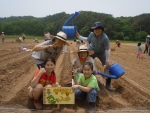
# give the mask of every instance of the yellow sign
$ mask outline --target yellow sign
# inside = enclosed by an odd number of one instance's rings
[[[43,88],[43,104],[74,104],[75,102],[75,97],[74,92],[71,87],[54,87],[52,88],[48,87],[50,88],[46,87],[48,88]]]

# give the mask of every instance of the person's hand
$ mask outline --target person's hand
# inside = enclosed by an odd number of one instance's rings
[[[76,33],[76,37],[80,37],[80,34],[76,31],[75,35]]]
[[[45,68],[40,68],[40,72],[38,72],[42,74],[46,72]]]
[[[78,85],[73,85],[72,88],[74,90],[80,86]]]
[[[110,66],[109,62],[106,62],[105,64],[107,67]]]

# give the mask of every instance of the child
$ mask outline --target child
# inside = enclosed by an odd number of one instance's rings
[[[54,71],[55,65],[56,63],[54,58],[52,57],[50,57],[46,59],[44,63],[44,68],[39,69],[41,70],[36,71],[36,72],[32,81],[31,82],[31,87],[29,89],[29,97],[34,99],[34,104],[36,108],[36,109],[40,110],[43,109],[42,105],[39,99],[43,92],[43,87],[55,87],[56,85],[56,76]]]
[[[76,79],[78,79],[82,69],[84,63],[87,62],[92,62],[90,63],[94,64],[94,62],[93,58],[88,55],[91,55],[95,52],[91,50],[88,50],[87,46],[85,45],[80,45],[79,48],[78,52],[77,50],[78,56],[79,57],[75,59],[72,64],[73,66],[73,72],[75,75]]]
[[[138,59],[144,58],[142,56],[142,52],[141,43],[138,43],[137,48],[137,58],[140,58]]]
[[[98,85],[98,83],[96,77],[92,74],[93,72],[93,64],[90,62],[85,62],[83,65],[83,74],[81,74],[77,82],[75,79],[75,85],[72,86],[73,89],[75,89],[75,96],[77,97],[81,97],[82,100],[84,96],[85,98],[87,95],[88,102],[90,106],[90,110],[93,109],[91,110],[95,109],[96,96],[98,95],[100,89]]]
[[[116,44],[119,48],[121,44],[119,40],[116,40]]]

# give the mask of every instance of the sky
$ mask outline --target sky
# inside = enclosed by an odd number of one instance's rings
[[[43,17],[50,16],[48,15],[53,15],[59,13],[64,12],[68,14],[74,14],[77,10],[77,12],[84,11],[90,11],[100,13],[110,14],[114,17],[120,17],[122,16],[127,17],[131,16],[131,17],[139,15],[145,13],[150,13],[150,0],[0,0],[0,16],[1,18],[13,16],[26,16]]]

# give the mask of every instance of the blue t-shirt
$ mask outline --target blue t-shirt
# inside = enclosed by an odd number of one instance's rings
[[[109,40],[108,36],[103,32],[99,37],[96,37],[94,33],[92,32],[91,32],[88,37],[87,41],[90,43],[89,50],[93,50],[95,54],[96,53],[103,53],[106,51],[104,50],[109,50],[110,47]]]

